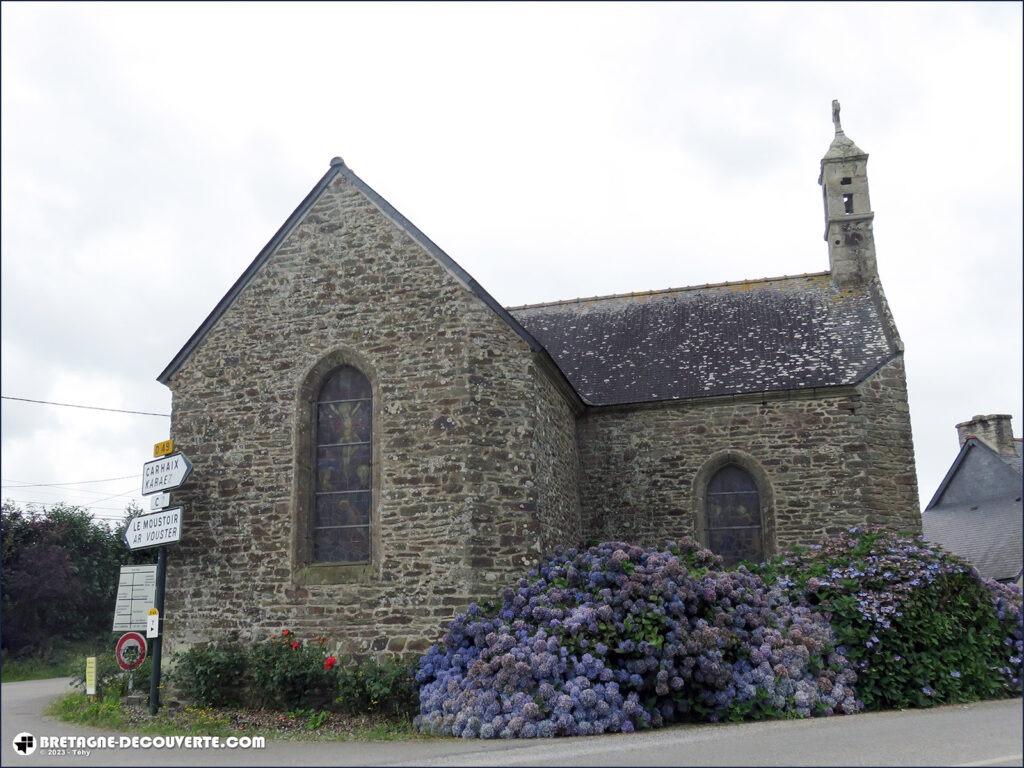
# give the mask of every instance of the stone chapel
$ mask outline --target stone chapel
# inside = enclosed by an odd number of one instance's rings
[[[690,534],[731,562],[761,559],[795,544],[811,544],[850,525],[878,524],[919,533],[921,528],[902,346],[877,274],[866,154],[845,135],[833,103],[834,138],[820,164],[829,271],[505,308],[431,240],[337,158],[157,379],[173,391],[171,435],[195,466],[192,480],[173,497],[185,509],[182,541],[169,552],[166,610],[170,648],[230,635],[256,638],[287,627],[306,635],[326,635],[344,651],[397,653],[423,650],[439,636],[442,623],[473,600],[493,594],[554,548],[612,539],[655,545]]]

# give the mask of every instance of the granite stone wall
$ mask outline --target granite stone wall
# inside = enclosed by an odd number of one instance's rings
[[[183,540],[170,549],[165,619],[169,649],[223,637],[257,638],[287,628],[306,636],[325,635],[343,652],[421,652],[439,636],[443,623],[472,600],[495,594],[555,547],[611,538],[655,545],[688,533],[703,538],[704,487],[718,466],[738,462],[758,480],[770,552],[814,541],[851,525],[877,523],[918,532],[920,520],[903,361],[898,355],[857,387],[583,410],[549,360],[534,353],[513,329],[344,176],[337,176],[170,379],[173,401],[171,436],[194,463],[193,480],[172,499],[185,507]],[[310,563],[308,528],[312,474],[312,403],[326,374],[343,363],[363,370],[373,386],[372,558],[363,565]]]
[[[585,527],[591,540],[620,539],[655,545],[683,535],[702,537],[703,491],[711,469],[734,460],[760,479],[769,550],[779,551],[795,544],[812,543],[847,526],[877,523],[920,532],[920,519],[902,359],[897,358],[858,386],[799,396],[792,392],[770,399],[709,400],[588,411],[579,421],[577,431],[582,470],[581,505],[586,512]]]
[[[326,635],[346,651],[422,651],[439,633],[442,623],[471,600],[491,593],[519,574],[558,536],[571,538],[579,531],[572,409],[519,336],[358,190],[338,175],[172,378],[172,437],[195,465],[193,480],[172,499],[185,507],[183,540],[170,551],[166,609],[169,648],[236,634],[249,639],[288,628],[305,635]],[[370,564],[323,567],[308,562],[304,523],[309,504],[311,398],[321,374],[346,361],[358,365],[370,379],[374,393],[374,552]]]

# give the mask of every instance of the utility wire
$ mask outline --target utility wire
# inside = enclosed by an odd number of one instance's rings
[[[23,503],[44,504],[42,505],[51,504],[65,503],[72,506],[91,507],[108,500],[125,496],[129,494],[133,494],[137,493],[137,489],[133,488],[120,493],[107,496],[97,499],[91,499],[87,501],[90,503],[81,503],[68,499],[59,499],[54,501],[48,500],[41,501],[37,500],[11,499],[11,500]],[[107,509],[117,509],[111,507]]]
[[[5,501],[11,501],[23,504],[27,504],[43,506],[53,506],[57,504],[66,503],[61,501],[46,501],[15,499],[5,499]],[[69,506],[79,507],[86,509],[108,510],[116,512],[124,512],[124,510],[116,507],[109,507],[79,504],[67,502]]]
[[[164,417],[170,417],[170,414],[111,408],[85,405],[61,403],[17,397],[0,395],[0,399],[65,407],[131,414]]]
[[[141,473],[133,475],[94,480],[84,481],[44,483],[31,483],[14,479],[7,480],[7,482],[15,485],[0,485],[0,487],[20,487],[24,488],[35,487],[50,487],[67,486],[108,482],[125,479],[133,479],[141,476]]]

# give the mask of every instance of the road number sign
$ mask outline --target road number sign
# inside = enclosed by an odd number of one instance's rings
[[[164,509],[170,505],[170,494],[166,492],[161,492],[150,496],[150,511],[158,511]]]
[[[159,457],[174,453],[174,443],[173,439],[167,439],[169,440],[162,441],[155,444],[153,453],[154,457]]]
[[[159,611],[154,607],[149,610],[147,618],[147,626],[146,635],[147,639],[155,638],[159,636]]]
[[[142,515],[131,519],[125,532],[125,540],[130,549],[135,550],[164,545],[180,541],[181,535],[181,529],[182,507],[177,507],[150,514]]]
[[[156,580],[156,565],[143,565],[139,566],[121,566],[112,632],[121,632],[133,630],[145,630],[147,625],[147,611],[155,604]]]
[[[183,453],[178,452],[170,455],[154,459],[144,463],[141,494],[145,496],[165,491],[173,490],[183,485],[191,473],[192,465]]]
[[[137,669],[142,665],[146,658],[147,646],[145,638],[139,632],[128,632],[120,637],[115,646],[115,657],[119,667],[126,671]]]

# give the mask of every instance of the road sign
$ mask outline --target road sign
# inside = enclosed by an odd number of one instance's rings
[[[129,521],[125,534],[125,541],[130,549],[135,550],[164,545],[180,541],[181,535],[181,527],[182,507],[177,507],[150,514],[142,515],[134,518]]]
[[[150,511],[159,511],[169,506],[170,502],[170,494],[166,492],[161,492],[150,496]]]
[[[159,611],[155,608],[151,608],[148,613],[147,620],[146,638],[155,638],[159,636]]]
[[[145,638],[139,632],[128,632],[120,637],[115,646],[115,657],[119,667],[123,670],[128,671],[139,668],[144,662],[146,657],[147,646]]]
[[[157,565],[121,566],[112,632],[121,632],[136,630],[145,630],[147,626],[147,612],[155,603],[157,572]]]
[[[91,696],[96,695],[96,657],[87,657],[86,660],[85,683],[86,689],[86,694]]]
[[[145,496],[165,491],[173,490],[183,485],[191,473],[192,465],[183,453],[178,452],[173,454],[145,462],[143,466],[143,478],[141,494]]]
[[[162,441],[155,444],[153,453],[154,457],[161,457],[170,454],[174,452],[174,443],[173,439],[167,439],[169,440]]]

